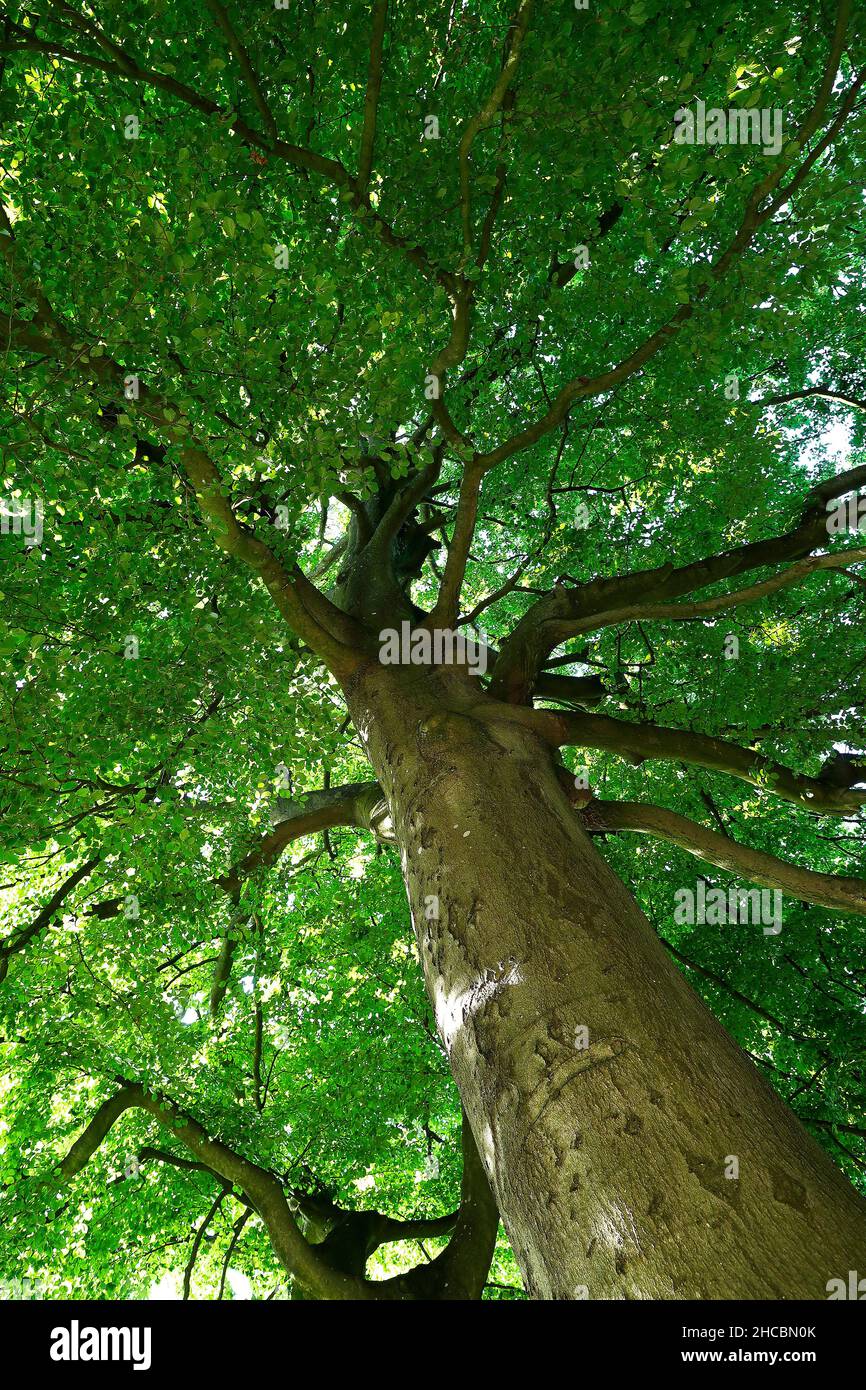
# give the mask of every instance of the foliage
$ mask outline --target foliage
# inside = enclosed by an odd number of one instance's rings
[[[447,445],[438,488],[423,510],[438,541],[450,538],[465,457],[494,449],[543,414],[565,383],[610,369],[697,295],[699,306],[641,372],[577,403],[561,424],[487,474],[461,602],[497,649],[538,594],[564,584],[690,561],[791,527],[813,482],[866,461],[863,312],[863,108],[722,282],[708,282],[707,263],[735,237],[750,193],[771,162],[756,147],[674,145],[673,111],[699,94],[708,105],[781,108],[792,132],[818,91],[835,14],[825,6],[594,0],[584,12],[561,0],[534,13],[512,96],[471,147],[474,251],[490,207],[500,205],[483,265],[462,240],[461,139],[498,74],[514,5],[389,4],[369,197],[360,198],[331,171],[279,155],[209,5],[112,1],[83,11],[7,5],[0,92],[0,177],[17,255],[8,259],[2,310],[39,325],[40,291],[71,334],[79,371],[11,336],[3,362],[2,493],[44,503],[42,544],[3,534],[3,936],[12,942],[81,863],[99,862],[10,966],[2,988],[1,1278],[40,1277],[51,1296],[134,1297],[186,1265],[193,1235],[218,1191],[207,1175],[134,1160],[141,1145],[163,1142],[151,1116],[129,1112],[71,1188],[53,1170],[118,1076],[164,1091],[229,1145],[306,1190],[322,1184],[341,1205],[415,1217],[452,1210],[460,1182],[460,1109],[417,966],[397,855],[352,826],[304,838],[244,886],[240,914],[216,883],[269,828],[274,799],[370,778],[336,678],[277,612],[254,572],[213,543],[184,469],[181,446],[97,371],[102,360],[155,387],[189,435],[206,441],[237,515],[284,563],[315,573],[377,480],[372,455],[403,479]],[[863,751],[864,651],[861,578],[826,573],[711,621],[629,623],[591,633],[567,673],[601,676],[606,712],[726,737],[816,776],[835,747]],[[668,844],[609,835],[601,848],[682,960],[693,985],[853,1180],[865,1188],[862,918],[788,901],[782,935],[674,924],[671,882],[734,881]],[[370,6],[348,1],[275,7],[234,0],[230,10],[285,146],[356,169],[370,64]],[[667,761],[632,767],[611,753],[580,749],[564,756],[602,798],[656,802],[814,871],[854,875],[863,864],[863,820],[820,818],[722,774]],[[427,375],[450,339],[454,274],[473,286],[471,341],[448,377],[447,416],[428,429]],[[260,1223],[251,1222],[231,1252],[231,1267],[262,1298],[286,1281]],[[215,1297],[239,1208],[234,1197],[214,1216],[194,1273],[194,1292]],[[238,937],[227,997],[216,1020],[207,1011],[214,963],[226,932]],[[443,564],[435,551],[412,587],[415,604],[433,608]],[[853,18],[837,91],[857,68],[863,16]],[[164,83],[124,77],[101,34]],[[519,1287],[516,1265],[502,1242],[490,1283]],[[765,401],[824,382],[849,398]],[[418,1261],[416,1246],[380,1252],[380,1273]],[[589,265],[571,274],[575,247],[588,247]]]

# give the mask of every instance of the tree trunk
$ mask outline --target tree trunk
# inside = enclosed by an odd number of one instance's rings
[[[670,959],[638,905],[592,845],[561,786],[550,750],[525,728],[489,717],[487,700],[464,672],[369,665],[346,690],[350,708],[391,808],[426,985],[459,1091],[530,1295],[542,1299],[825,1299],[827,1281],[862,1266],[866,1253],[866,1205],[705,1007]]]

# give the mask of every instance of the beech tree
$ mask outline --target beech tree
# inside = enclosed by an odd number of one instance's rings
[[[864,581],[863,83],[864,21],[851,4],[482,1],[478,6],[192,0],[136,6],[77,2],[2,6],[0,114],[4,662],[2,943],[4,1279],[34,1279],[47,1296],[128,1296],[175,1272],[186,1295],[220,1296],[242,1274],[255,1294],[325,1299],[529,1297],[539,1299],[824,1298],[866,1250],[863,987]]]

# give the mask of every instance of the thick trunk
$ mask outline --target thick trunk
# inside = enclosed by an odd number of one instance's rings
[[[391,807],[427,988],[466,1110],[529,1292],[539,1299],[693,1298],[824,1299],[827,1281],[862,1266],[866,1250],[866,1205],[711,1015],[669,958],[636,903],[583,832],[558,780],[549,750],[513,723],[481,721],[470,710],[484,701],[477,687],[460,673],[369,667],[347,691],[355,721]],[[727,1177],[734,1156],[740,1177]]]
[[[320,1233],[311,1228],[316,1224],[312,1222],[305,1232],[306,1238],[315,1244],[317,1253],[327,1260],[331,1267],[349,1275],[364,1278],[368,1259],[375,1249],[374,1227],[382,1222],[378,1213],[346,1212],[320,1240],[314,1240],[314,1236]],[[291,1294],[292,1301],[315,1301],[299,1282],[293,1280]]]

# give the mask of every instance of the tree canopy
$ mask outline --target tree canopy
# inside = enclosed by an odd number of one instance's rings
[[[390,504],[406,601],[485,645],[485,692],[537,721],[577,788],[577,812],[696,990],[855,1186],[866,1193],[863,874],[866,657],[857,487],[865,481],[863,17],[849,5],[607,0],[429,5],[195,0],[18,5],[0,5],[1,487],[7,519],[2,538],[2,933],[0,937],[0,1280],[37,1279],[48,1297],[135,1297],[157,1286],[200,1298],[285,1295],[293,1283],[264,1211],[277,1186],[308,1235],[354,1211],[389,1218],[369,1239],[373,1282],[426,1266],[461,1225],[461,1107],[422,978],[387,807],[341,689],[341,653],[353,612],[345,559],[380,526],[376,498]],[[782,931],[676,920],[675,885],[781,887]],[[783,145],[678,143],[676,112],[700,99],[709,108],[782,111]],[[501,1227],[485,1297],[524,1297],[518,1268]],[[76,1162],[74,1146],[100,1112],[113,1121]],[[825,503],[854,499],[837,534],[827,531]]]

